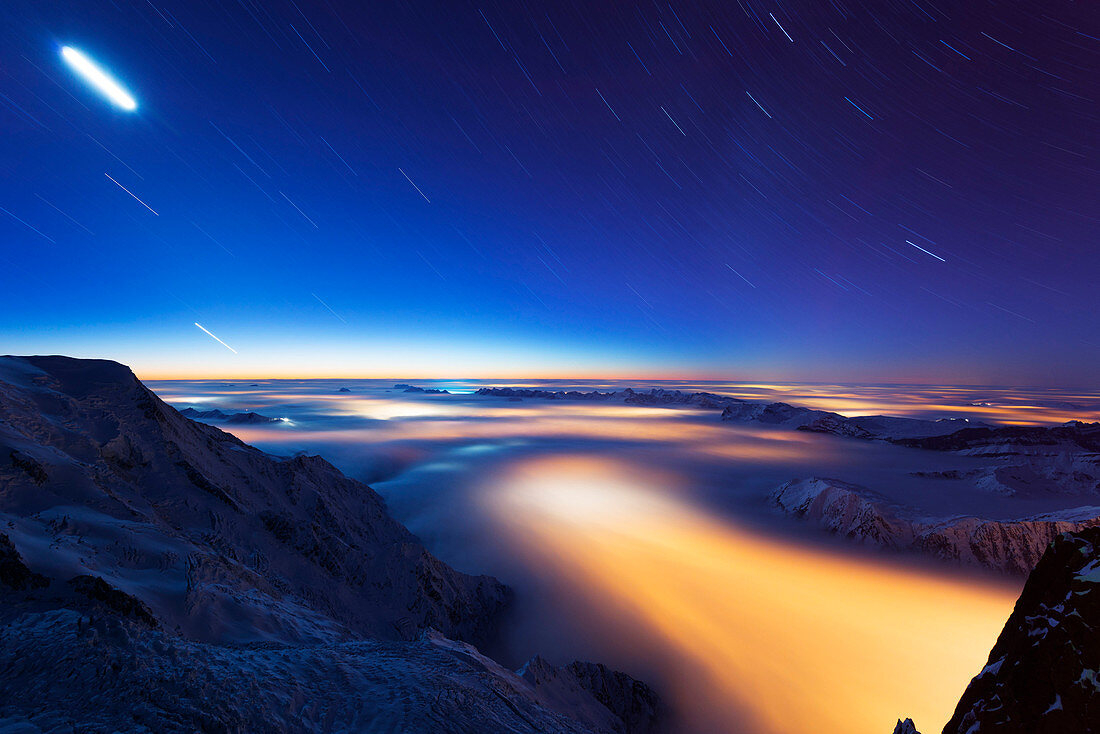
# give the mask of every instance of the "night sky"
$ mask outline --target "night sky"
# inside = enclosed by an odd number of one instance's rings
[[[46,3],[14,1],[0,9],[0,352],[109,357],[130,363],[142,375],[714,376],[724,378],[941,382],[1094,386],[1100,352],[1097,146],[1100,91],[1100,15],[1090,2],[801,1],[472,3],[217,0]],[[79,78],[60,56],[64,45],[79,49],[114,76],[137,100],[136,111],[121,110]],[[198,321],[237,353],[194,326]]]

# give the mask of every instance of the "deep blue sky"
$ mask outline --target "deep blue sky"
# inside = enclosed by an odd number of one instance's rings
[[[43,3],[14,1],[0,7],[0,352],[55,352],[120,359],[147,375],[708,375],[731,378],[1092,385],[1100,355],[1097,166],[1100,24],[1087,2],[783,1],[548,3],[374,3],[292,0]],[[112,72],[138,99],[135,113],[120,112],[78,79],[58,55],[62,45],[76,46]],[[197,320],[235,349],[235,355],[193,326]]]

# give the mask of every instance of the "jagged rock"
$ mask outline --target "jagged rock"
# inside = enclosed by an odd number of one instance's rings
[[[921,734],[916,728],[912,719],[906,718],[904,721],[899,719],[895,728],[893,734]]]
[[[800,407],[796,407],[782,402],[769,403],[749,402],[744,402],[726,407],[721,414],[721,420],[733,422],[749,422],[798,427],[807,423],[832,414]]]
[[[99,602],[112,611],[120,615],[134,618],[151,627],[156,627],[158,622],[146,604],[137,598],[111,586],[99,577],[88,575],[81,575],[69,580],[68,585],[76,592],[95,602]]]
[[[412,641],[361,640],[302,646],[279,645],[225,646],[183,639],[160,629],[146,629],[125,618],[108,616],[88,617],[69,609],[29,612],[0,627],[0,728],[11,732],[21,723],[30,731],[151,731],[181,734],[196,732],[480,732],[568,734],[612,733],[580,714],[546,708],[525,682],[470,647],[434,634]]]
[[[336,731],[540,732],[566,734],[625,732],[629,706],[612,709],[571,674],[573,698],[549,696],[452,635],[477,640],[492,633],[508,592],[495,578],[460,574],[431,555],[408,531],[388,516],[381,498],[368,487],[347,478],[320,457],[274,458],[213,427],[186,419],[149,392],[127,368],[112,362],[54,357],[0,358],[0,454],[20,459],[0,466],[0,592],[0,729],[7,731],[319,732]]]
[[[821,411],[809,411],[816,415],[806,416],[797,428],[804,431],[823,433],[866,440],[879,440],[906,445],[911,441],[918,441],[953,434],[959,431],[986,425],[959,418],[946,418],[934,420],[876,415],[847,417],[836,413]],[[797,408],[801,411],[808,411],[804,408]]]
[[[831,532],[857,542],[896,550],[912,546],[915,534],[912,524],[897,517],[894,509],[885,499],[865,488],[837,480],[814,478],[788,482],[778,488],[771,496],[772,502],[787,514],[810,521]]]
[[[708,409],[714,409],[731,405],[738,405],[745,402],[737,398],[704,392],[686,393],[679,390],[668,390],[656,387],[644,392],[628,388],[619,391],[603,392],[595,390],[589,392],[571,391],[552,391],[536,389],[502,387],[485,387],[477,390],[475,395],[505,398],[509,400],[521,400],[525,398],[568,401],[615,402],[648,406],[687,406]]]
[[[1031,573],[1013,610],[988,658],[988,662],[968,686],[943,734],[973,734],[981,731],[1002,734],[1060,734],[1095,731],[1100,721],[1100,548],[1100,528],[1091,528],[1058,536]]]
[[[943,451],[967,451],[971,455],[977,455],[976,449],[990,449],[994,447],[1055,447],[1068,445],[1080,450],[1091,452],[1100,452],[1100,422],[1086,423],[1079,421],[1072,421],[1058,426],[998,426],[970,427],[945,435],[897,440],[899,444],[920,448]]]
[[[34,573],[27,567],[18,551],[5,534],[0,533],[0,585],[19,591],[38,588],[43,588],[49,585],[49,580],[44,576]]]
[[[195,420],[207,422],[223,422],[233,424],[263,424],[283,422],[282,418],[269,417],[253,412],[226,413],[217,409],[205,411],[200,411],[194,408],[189,407],[178,411],[181,415]]]
[[[658,731],[666,722],[666,713],[657,694],[645,684],[624,673],[612,670],[601,664],[576,661],[562,667],[555,667],[537,654],[516,673],[532,686],[537,694],[551,708],[574,710],[586,710],[588,718],[619,734],[647,734]],[[593,702],[598,704],[594,709]]]
[[[433,627],[450,636],[474,641],[487,638],[507,600],[507,591],[494,578],[461,575],[432,556],[406,529],[389,517],[381,498],[368,487],[346,477],[320,457],[274,458],[209,425],[187,420],[146,389],[126,367],[113,362],[52,357],[10,358],[0,358],[0,457],[15,452],[42,467],[48,481],[19,467],[0,468],[0,519],[12,524],[6,533],[32,571],[58,579],[95,575],[114,588],[142,599],[159,621],[197,639],[215,642],[320,641],[349,632],[383,638],[415,637],[418,630]]]
[[[575,661],[564,667],[579,681],[582,688],[590,693],[622,721],[624,734],[645,734],[658,731],[665,723],[666,715],[659,697],[649,686],[622,672],[614,671],[599,663]]]
[[[434,394],[450,394],[448,390],[435,388],[424,388],[402,383],[394,384],[394,389],[400,389],[407,393]]]
[[[1047,546],[1058,534],[1100,525],[1100,507],[1091,506],[1008,521],[997,521],[972,517],[932,518],[920,517],[911,510],[891,503],[867,488],[836,480],[815,478],[788,482],[773,492],[771,499],[784,513],[811,521],[830,532],[857,542],[893,550],[910,550],[943,560],[971,566],[982,566],[1008,575],[1025,576],[1040,558]]]

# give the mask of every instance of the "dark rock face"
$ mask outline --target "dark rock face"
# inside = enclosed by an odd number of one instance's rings
[[[0,533],[0,586],[5,586],[10,589],[20,591],[46,587],[50,584],[47,578],[30,570],[26,565],[15,547],[6,535]]]
[[[276,459],[211,426],[186,419],[149,392],[126,367],[112,362],[51,357],[0,357],[0,576],[0,729],[5,731],[314,732],[318,731],[622,733],[643,719],[640,705],[625,696],[649,690],[620,673],[580,678],[564,671],[543,691],[456,638],[489,638],[508,599],[508,590],[492,577],[461,574],[431,555],[408,530],[388,516],[382,499],[367,486],[349,479],[319,457]]]
[[[76,592],[95,602],[101,603],[113,612],[122,616],[131,617],[138,620],[151,627],[156,627],[158,623],[150,609],[139,599],[109,585],[99,577],[88,575],[81,575],[69,580],[68,585]]]
[[[739,405],[745,402],[737,398],[704,392],[686,393],[679,390],[668,390],[660,388],[653,388],[648,391],[636,391],[630,387],[619,391],[602,392],[597,389],[589,392],[571,391],[552,391],[537,389],[486,387],[477,390],[475,394],[480,396],[499,397],[514,401],[526,398],[563,401],[614,402],[647,406],[681,406],[708,409],[716,409],[732,405]]]
[[[227,413],[217,409],[205,411],[200,411],[194,408],[189,407],[179,411],[181,415],[195,420],[207,422],[223,422],[233,424],[265,424],[282,422],[282,419],[266,416],[253,412]]]
[[[435,394],[450,394],[448,390],[433,388],[424,388],[403,383],[394,384],[394,389],[399,389],[406,393]]]
[[[612,670],[601,664],[576,661],[562,667],[555,667],[537,654],[516,673],[532,686],[537,696],[549,706],[586,710],[587,718],[618,734],[654,734],[663,731],[668,722],[667,713],[657,694],[645,684],[624,673]]]
[[[145,388],[127,368],[114,362],[56,357],[0,358],[0,457],[17,457],[11,462],[0,461],[0,519],[9,525],[10,544],[21,550],[26,567],[62,581],[81,576],[97,577],[111,589],[140,598],[159,622],[203,641],[245,643],[264,640],[315,641],[351,634],[409,639],[430,626],[452,637],[476,641],[490,637],[509,594],[496,579],[460,574],[429,554],[411,533],[389,516],[381,498],[368,487],[346,477],[320,457],[274,458],[213,427],[184,418]]]
[[[895,728],[893,734],[921,734],[916,728],[912,719],[907,718],[904,721],[899,719]]]
[[[128,618],[109,615],[86,616],[67,608],[24,615],[0,627],[0,728],[6,732],[163,732],[167,734],[219,733],[326,734],[333,732],[541,732],[545,734],[610,734],[612,730],[542,706],[523,681],[469,647],[433,635],[407,642],[364,639],[310,646],[261,645],[226,646],[197,642],[145,627]]]
[[[1067,445],[1083,451],[1100,452],[1100,423],[1088,423],[1073,421],[1062,425],[1041,427],[1029,426],[1009,426],[965,428],[947,435],[902,439],[896,439],[896,443],[913,447],[944,451],[958,451],[995,446],[1052,446]]]
[[[999,734],[1063,734],[1100,730],[1100,548],[1100,528],[1091,528],[1075,533],[1065,533],[1056,539],[1030,574],[1018,601],[989,656],[988,664],[968,686],[943,734],[968,734],[992,732]]]
[[[590,693],[622,721],[624,734],[645,734],[658,731],[664,722],[664,714],[659,697],[649,686],[622,672],[610,670],[607,666],[597,663],[576,661],[565,666],[565,670],[572,674],[584,689]]]

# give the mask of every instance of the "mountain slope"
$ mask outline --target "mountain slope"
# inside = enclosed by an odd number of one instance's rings
[[[213,427],[189,420],[162,402],[125,367],[114,362],[53,357],[0,357],[0,731],[312,731],[551,732],[641,732],[624,717],[638,714],[624,696],[597,701],[596,692],[631,689],[657,699],[639,682],[596,665],[582,677],[559,668],[572,695],[568,701],[549,695],[464,642],[491,638],[508,598],[508,590],[492,577],[463,575],[432,556],[409,531],[388,516],[381,497],[316,456],[277,459]]]
[[[185,419],[149,391],[126,368],[115,363],[48,357],[3,360],[0,370],[0,521],[11,523],[7,533],[31,563],[53,576],[94,575],[145,600],[163,621],[196,639],[219,642],[322,640],[346,630],[383,638],[413,638],[421,628],[433,627],[451,636],[477,641],[485,636],[506,599],[505,589],[492,578],[460,575],[430,555],[409,532],[387,515],[382,499],[366,486],[348,479],[318,456],[277,460],[212,427]]]
[[[1100,528],[1093,528],[1061,535],[1052,544],[1031,573],[1013,611],[992,650],[986,667],[975,677],[965,691],[943,734],[972,734],[976,732],[997,732],[1001,734],[1059,734],[1094,731],[1100,727],[1100,584]]]
[[[829,532],[859,543],[894,550],[913,551],[942,560],[970,566],[981,566],[1010,575],[1023,577],[1032,569],[1052,540],[1059,534],[1100,525],[1100,506],[1086,506],[1059,512],[1007,521],[998,521],[969,516],[934,518],[920,516],[912,510],[892,503],[865,487],[833,479],[814,478],[787,482],[772,493],[771,500],[785,514],[812,522]]]

